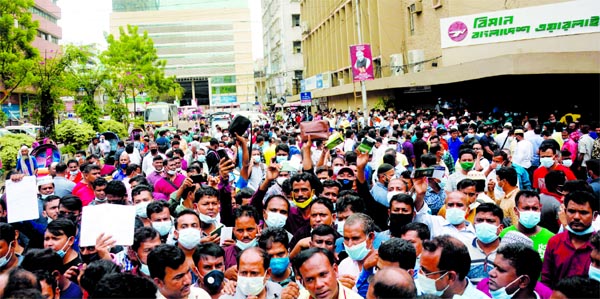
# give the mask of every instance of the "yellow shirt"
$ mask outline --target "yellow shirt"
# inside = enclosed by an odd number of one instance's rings
[[[515,226],[518,222],[518,218],[516,214],[514,209],[516,205],[515,204],[515,197],[517,193],[518,193],[520,189],[519,188],[515,188],[514,190],[506,194],[505,195],[502,199],[498,200],[496,200],[496,204],[502,209],[504,213],[504,217],[507,218],[507,217],[511,219],[511,224]]]
[[[275,152],[275,148],[276,148],[275,144],[271,144],[267,150],[265,150],[264,155],[264,156],[267,166],[269,166],[273,157],[275,157],[276,153]]]

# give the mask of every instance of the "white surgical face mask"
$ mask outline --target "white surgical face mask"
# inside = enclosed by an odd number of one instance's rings
[[[563,160],[562,163],[563,161],[563,165],[567,167],[571,167],[572,165],[572,160]]]

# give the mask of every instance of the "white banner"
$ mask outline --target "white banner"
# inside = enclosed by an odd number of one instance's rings
[[[531,39],[600,32],[600,0],[578,0],[568,2],[499,11],[440,19],[441,47],[445,48]]]

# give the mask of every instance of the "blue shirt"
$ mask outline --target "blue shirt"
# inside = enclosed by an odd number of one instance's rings
[[[28,156],[28,158],[24,161],[23,161],[27,168],[28,173],[32,174],[30,175],[35,175],[34,172],[38,167],[36,159],[31,157],[32,156]],[[22,157],[20,157],[17,159],[16,166],[16,170],[22,172],[20,173],[25,173],[23,170],[21,166],[21,161]],[[32,164],[33,165],[33,169],[31,169],[31,165]],[[30,163],[31,160],[31,164]]]
[[[371,188],[370,192],[374,199],[381,204],[388,208],[389,208],[389,203],[387,200],[387,192],[388,194],[387,188],[382,183],[378,182],[376,182],[374,186]]]

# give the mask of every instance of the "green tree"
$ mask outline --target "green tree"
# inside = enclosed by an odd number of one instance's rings
[[[34,0],[0,0],[0,88],[3,92],[0,98],[0,104],[4,103],[11,95],[14,92],[27,86],[33,79],[32,69],[38,56],[38,50],[31,45],[37,33],[37,29],[40,24],[36,21],[32,21],[30,10],[34,4]]]
[[[33,85],[37,89],[38,97],[34,98],[32,102],[33,106],[38,108],[40,123],[45,129],[45,136],[53,136],[54,132],[55,122],[58,112],[62,107],[62,102],[59,97],[65,93],[66,84],[65,77],[70,65],[82,58],[80,52],[67,47],[66,51],[45,53],[43,59],[42,57],[33,69],[34,76]],[[35,114],[35,108],[33,112]]]
[[[95,136],[96,132],[91,125],[86,123],[80,124],[73,120],[65,120],[56,126],[55,142],[62,143],[65,145],[61,150],[61,152],[68,153],[73,153],[77,150],[85,150],[91,141],[91,137]]]
[[[67,88],[78,100],[76,107],[76,112],[78,116],[82,118],[84,122],[91,124],[95,130],[99,131],[99,120],[103,113],[94,100],[97,93],[105,81],[109,77],[106,68],[99,62],[93,45],[79,46],[69,45],[65,47],[65,51],[74,54],[76,59],[68,67],[64,82]]]
[[[166,64],[166,60],[159,60],[152,39],[148,37],[147,31],[140,35],[137,26],[128,25],[126,31],[122,26],[119,30],[119,35],[118,40],[113,34],[107,37],[108,49],[101,54],[100,58],[102,62],[107,68],[110,74],[110,86],[106,87],[107,91],[114,100],[114,104],[122,103],[126,107],[127,99],[130,98],[135,102],[135,98],[142,93],[144,93],[157,100],[161,95],[170,94],[177,96],[181,96],[183,90],[175,80],[175,77],[165,77],[164,68]],[[113,111],[119,111],[121,108],[114,108]],[[126,122],[128,125],[128,118]]]

